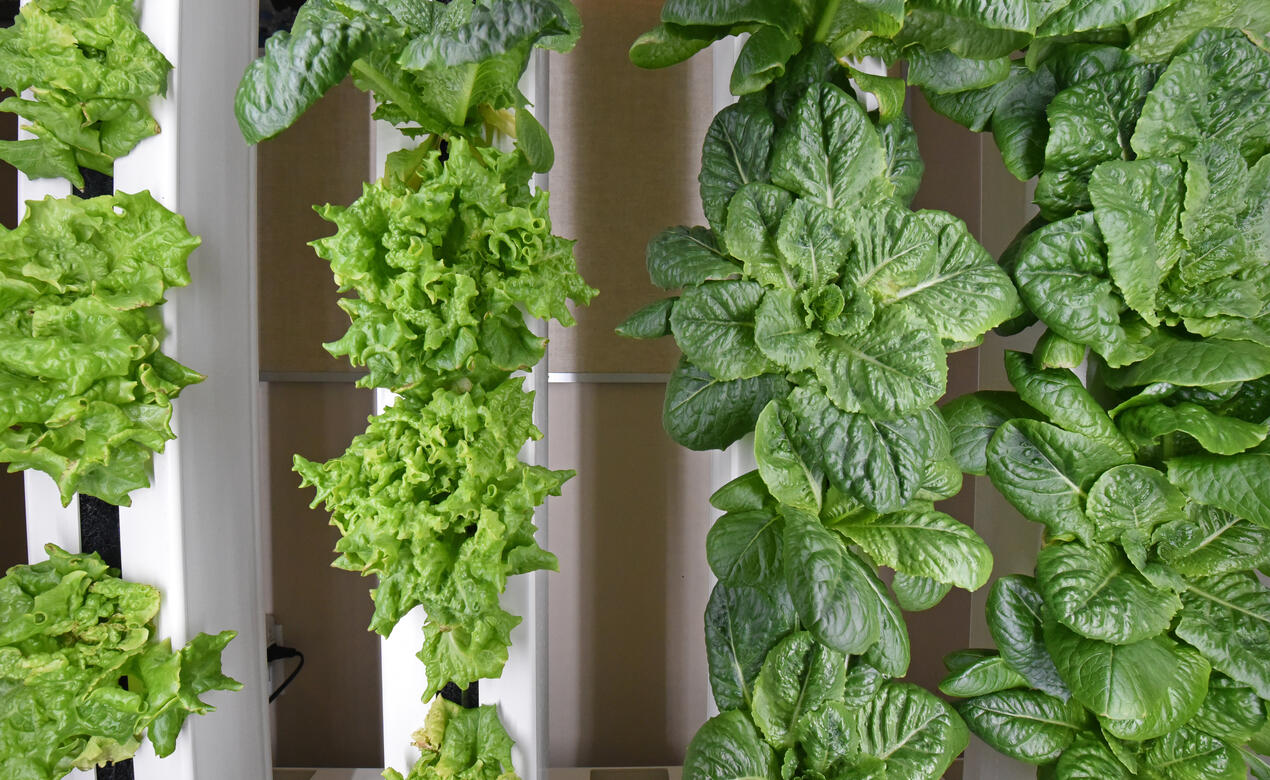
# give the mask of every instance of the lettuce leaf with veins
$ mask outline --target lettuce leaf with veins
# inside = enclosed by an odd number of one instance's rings
[[[356,437],[343,455],[320,465],[297,456],[294,469],[302,475],[302,485],[317,487],[313,506],[324,503],[341,535],[335,567],[379,577],[371,628],[386,637],[405,613],[422,604],[428,616],[422,657],[428,669],[428,699],[449,681],[464,687],[481,677],[497,677],[506,661],[511,629],[521,621],[499,607],[508,576],[556,567],[556,559],[537,545],[533,520],[535,508],[574,474],[570,471],[553,471],[519,462],[516,455],[526,443],[542,436],[532,423],[533,394],[522,392],[522,379],[510,379],[488,391],[478,387],[469,392],[435,391],[429,400],[408,395],[371,420],[366,432]]]
[[[435,388],[467,385],[495,386],[514,371],[530,367],[542,357],[546,341],[530,332],[521,309],[536,317],[574,323],[565,299],[585,304],[596,294],[578,275],[570,241],[551,234],[547,192],[528,193],[529,170],[519,152],[505,153],[453,139],[443,160],[440,151],[421,148],[391,154],[384,176],[349,207],[325,206],[318,213],[339,228],[336,234],[312,243],[318,255],[329,262],[341,291],[358,294],[339,303],[352,319],[348,333],[326,349],[370,370],[358,384],[429,398]]]
[[[511,756],[514,743],[499,720],[496,706],[488,705],[467,709],[439,697],[433,704],[422,728],[413,734],[414,744],[421,751],[419,759],[405,778],[393,769],[386,770],[384,776],[389,780],[518,780]]]
[[[165,94],[171,65],[138,27],[133,0],[35,0],[23,6],[11,27],[0,29],[0,86],[17,94],[0,102],[0,111],[15,113],[27,120],[34,138],[0,142],[0,157],[33,178],[62,177],[83,188],[80,167],[111,175],[114,160],[127,154],[138,142],[160,131],[148,105],[152,97]],[[30,89],[34,100],[20,96]]]
[[[57,780],[75,769],[83,770],[132,757],[147,734],[160,757],[172,754],[180,729],[190,714],[205,714],[215,708],[199,698],[212,690],[237,691],[241,685],[221,672],[221,653],[236,633],[200,634],[178,651],[156,636],[155,622],[160,605],[160,593],[152,586],[124,581],[95,554],[73,555],[47,544],[48,561],[11,568],[0,581],[0,767],[5,777]]]
[[[190,283],[186,260],[200,241],[187,232],[184,219],[162,207],[148,193],[120,194],[87,200],[50,198],[29,203],[26,217],[15,230],[0,232],[0,431],[0,460],[10,463],[10,471],[38,469],[55,479],[64,504],[78,491],[127,506],[129,491],[149,485],[150,458],[174,437],[170,427],[171,403],[184,387],[203,378],[159,351],[163,328],[151,309],[163,302],[166,290]]]

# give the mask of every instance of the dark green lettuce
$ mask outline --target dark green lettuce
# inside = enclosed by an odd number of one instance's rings
[[[187,258],[200,241],[187,232],[183,218],[162,207],[147,193],[100,197],[89,200],[48,198],[28,203],[27,215],[15,230],[0,232],[0,459],[9,462],[11,471],[37,468],[56,480],[64,504],[78,491],[126,506],[130,490],[148,486],[151,458],[174,436],[170,428],[171,402],[184,387],[203,378],[158,351],[164,329],[153,311],[169,288],[188,285]]]
[[[160,131],[148,105],[152,97],[165,94],[171,65],[137,26],[133,0],[35,0],[24,5],[11,27],[0,29],[0,86],[17,94],[0,102],[0,111],[18,114],[27,121],[35,139],[0,141],[0,157],[33,178],[62,177],[83,188],[80,167],[112,175],[114,160],[129,153],[138,142]],[[30,100],[21,94],[30,89]]]
[[[172,754],[180,728],[190,714],[205,714],[215,709],[199,698],[210,691],[238,691],[242,685],[221,673],[221,654],[236,633],[200,634],[176,652],[167,640],[158,639],[155,624],[161,601],[157,588],[122,580],[94,554],[74,555],[48,544],[48,561],[11,568],[0,581],[0,771],[6,779],[57,780],[75,769],[83,770],[132,757],[147,734],[160,757]]]

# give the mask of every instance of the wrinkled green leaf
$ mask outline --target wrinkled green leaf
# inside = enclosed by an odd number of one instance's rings
[[[799,722],[805,715],[825,703],[842,698],[846,676],[846,660],[843,655],[818,643],[806,632],[797,632],[787,637],[770,651],[756,682],[752,707],[753,717],[769,744],[779,748],[790,748],[795,741]]]
[[[663,425],[669,435],[678,443],[693,450],[723,449],[753,430],[760,414],[770,401],[787,395],[791,388],[784,377],[772,374],[726,382],[719,381],[682,358],[669,380],[663,411]]]
[[[754,685],[768,652],[785,636],[795,630],[798,618],[788,593],[780,582],[766,588],[715,586],[706,609],[705,630],[711,689],[719,709],[726,710],[749,705],[753,697]]]
[[[1266,643],[1270,641],[1270,592],[1251,572],[1237,572],[1213,577],[1198,578],[1192,582],[1189,590],[1182,594],[1183,608],[1177,627],[1177,635],[1196,647],[1212,662],[1213,666],[1235,680],[1250,686],[1263,698],[1270,699],[1270,663],[1265,652]]]
[[[968,745],[968,731],[950,706],[916,686],[903,683],[887,683],[861,717],[861,749],[863,753],[883,759],[886,763],[886,776],[931,780],[941,777],[953,760]]]
[[[1085,727],[1088,717],[1082,707],[1074,701],[1065,702],[1042,692],[1027,690],[1005,690],[978,696],[957,704],[957,710],[974,734],[1005,755],[1032,764],[1045,764],[1056,759]]]
[[[1035,688],[1067,701],[1072,695],[1058,672],[1046,646],[1043,634],[1044,614],[1044,601],[1034,578],[1022,575],[1007,575],[997,580],[990,590],[986,606],[989,630],[1002,658]]]

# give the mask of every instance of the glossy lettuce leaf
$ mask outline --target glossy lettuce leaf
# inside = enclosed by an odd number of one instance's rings
[[[31,89],[36,100],[11,97],[0,103],[0,111],[14,113],[26,120],[34,139],[0,142],[0,157],[33,178],[63,177],[82,189],[81,167],[112,175],[114,160],[129,153],[140,141],[160,131],[149,107],[151,98],[165,94],[171,65],[138,27],[133,0],[98,0],[94,2],[68,2],[64,0],[35,0],[24,5],[11,26],[0,30],[0,87],[19,95]]]
[[[1270,563],[1270,529],[1254,524],[1222,510],[1192,503],[1185,519],[1161,527],[1153,535],[1152,540],[1157,546],[1157,552],[1172,568],[1187,576],[1204,576],[1266,568]]]
[[[1008,665],[1026,679],[1031,686],[1066,701],[1071,697],[1071,693],[1055,666],[1045,643],[1043,631],[1045,616],[1044,600],[1034,578],[1023,575],[1006,575],[993,584],[988,596],[987,615],[989,629],[1002,657]]]
[[[343,455],[321,465],[296,456],[295,467],[304,485],[317,488],[313,506],[324,503],[341,535],[335,567],[379,577],[371,628],[386,637],[405,613],[422,604],[428,616],[422,657],[428,668],[429,698],[448,681],[465,686],[479,677],[497,676],[506,661],[511,629],[520,621],[500,608],[499,599],[509,576],[557,566],[555,557],[541,549],[535,540],[534,511],[549,495],[559,495],[560,487],[573,473],[522,464],[516,456],[526,442],[541,436],[532,423],[532,395],[522,391],[520,379],[510,380],[489,391],[477,389],[462,393],[438,389],[427,402],[405,396],[372,420],[366,432],[356,437]]]
[[[1270,640],[1270,592],[1252,572],[1237,572],[1196,579],[1182,596],[1183,606],[1177,629],[1178,636],[1197,648],[1212,662],[1214,668],[1251,687],[1263,698],[1270,698],[1270,662],[1264,652],[1265,643]]]
[[[684,780],[779,780],[778,762],[772,749],[763,739],[750,718],[742,711],[732,710],[713,717],[702,726],[689,744],[684,761]]]
[[[798,623],[798,616],[783,580],[779,578],[761,586],[734,586],[718,583],[712,592],[705,614],[705,633],[710,682],[715,702],[721,710],[749,707],[754,695],[754,687],[768,653],[784,637],[794,631]]]
[[[423,727],[413,734],[414,744],[420,751],[420,757],[404,780],[443,780],[450,778],[465,780],[517,780],[512,758],[513,742],[499,719],[496,706],[488,705],[467,709],[439,697],[433,703]],[[393,780],[403,780],[401,774],[388,769],[384,776]]]
[[[48,199],[29,202],[26,217],[15,230],[0,232],[0,402],[0,461],[8,461],[11,471],[34,468],[52,476],[65,505],[79,491],[125,506],[131,491],[149,485],[150,461],[174,436],[170,427],[171,403],[184,387],[203,378],[159,352],[162,326],[150,310],[163,302],[167,289],[189,284],[187,258],[200,241],[187,232],[184,219],[164,208],[146,192],[86,199]]]
[[[987,475],[987,450],[988,444],[996,430],[1007,421],[1020,418],[1038,418],[1038,412],[1023,401],[1016,393],[1001,391],[982,391],[960,396],[947,403],[941,410],[951,436],[951,451],[962,471],[968,474],[983,476]]]
[[[671,376],[663,406],[663,425],[671,439],[692,450],[724,449],[754,429],[760,414],[772,400],[783,398],[790,392],[790,384],[782,375],[774,374],[724,382],[716,379],[682,358]]]
[[[788,636],[769,652],[757,679],[751,710],[755,721],[768,743],[777,748],[790,748],[796,740],[799,724],[804,716],[827,702],[841,700],[844,694],[846,675],[846,656],[816,642],[808,632],[798,632]]]
[[[969,734],[965,725],[950,705],[917,686],[905,683],[886,683],[861,716],[861,751],[867,755],[885,757],[886,776],[932,780],[939,778],[968,744]]]
[[[159,756],[170,755],[182,725],[190,714],[206,714],[215,708],[199,698],[213,690],[236,691],[242,686],[221,672],[221,653],[236,633],[200,634],[175,652],[167,640],[158,640],[155,624],[161,596],[152,586],[124,581],[95,554],[74,555],[48,544],[48,561],[11,568],[0,581],[0,693],[0,758],[8,776],[46,780],[58,780],[73,769],[91,770],[95,766],[132,757],[147,732]]]
[[[1065,701],[1039,691],[1029,690],[1004,690],[977,696],[957,704],[956,709],[972,732],[998,751],[1017,760],[1033,764],[1045,764],[1056,760],[1088,726],[1089,716],[1075,700]]]
[[[329,262],[340,290],[357,294],[339,301],[352,320],[348,332],[326,349],[370,370],[358,384],[429,398],[433,390],[464,382],[493,387],[515,371],[533,365],[543,354],[544,340],[531,333],[520,307],[531,316],[573,324],[565,298],[585,304],[596,294],[578,275],[571,242],[551,234],[546,192],[526,195],[530,172],[520,154],[478,148],[454,138],[443,162],[439,151],[422,148],[391,154],[383,179],[365,187],[362,197],[348,207],[325,206],[318,213],[339,228],[335,235],[312,242],[318,255]]]
[[[969,590],[976,590],[986,582],[992,567],[992,555],[986,544],[972,529],[943,513],[935,511],[902,511],[873,518],[836,524],[835,529],[860,546],[874,562],[909,575],[920,576]]]

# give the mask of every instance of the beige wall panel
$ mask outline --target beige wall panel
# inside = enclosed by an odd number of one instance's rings
[[[579,326],[569,329],[552,326],[551,370],[570,372],[670,372],[678,353],[669,338],[653,342],[630,342],[615,336],[612,330],[632,312],[660,297],[645,273],[644,252],[648,240],[668,226],[703,224],[697,185],[702,140],[711,121],[711,63],[707,52],[668,70],[644,71],[630,64],[626,53],[634,38],[657,23],[661,0],[584,0],[578,3],[585,27],[579,47],[565,56],[553,55],[550,64],[551,131],[557,152],[556,165],[551,173],[552,211],[555,233],[578,240],[577,254],[581,271],[590,284],[602,291],[588,309],[577,312]]]
[[[352,437],[363,431],[372,407],[372,393],[344,383],[270,383],[268,393],[269,444],[268,449],[269,508],[271,519],[273,613],[283,628],[285,644],[302,650],[307,660],[303,671],[272,706],[276,720],[274,761],[279,766],[382,767],[379,661],[379,639],[367,629],[373,608],[368,592],[374,581],[330,567],[339,535],[324,511],[307,508],[314,490],[299,490],[299,477],[290,470],[293,452],[319,462],[342,454]]]
[[[331,203],[346,205],[357,198],[369,173],[369,98],[346,81],[327,94],[291,128],[273,140],[260,143],[258,157],[260,364],[263,372],[348,372],[349,365],[328,355],[320,344],[340,338],[348,326],[348,318],[336,305],[337,294],[328,263],[317,258],[307,243],[335,231],[313,211],[313,205]]]
[[[707,718],[708,680],[704,644],[703,616],[710,585],[704,541],[714,513],[709,504],[709,454],[688,452],[671,441],[661,428],[660,413],[664,386],[655,384],[557,384],[550,387],[549,443],[552,468],[574,468],[580,473],[550,505],[550,548],[559,556],[561,573],[551,575],[549,597],[550,658],[550,766],[680,765],[689,739]]]

